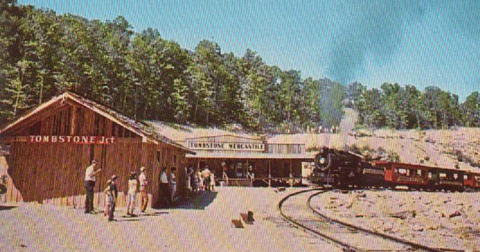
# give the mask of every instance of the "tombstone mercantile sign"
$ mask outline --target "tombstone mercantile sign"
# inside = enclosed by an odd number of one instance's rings
[[[193,150],[222,150],[245,151],[265,151],[265,144],[261,143],[247,143],[237,142],[239,143],[233,142],[189,142],[188,147]]]

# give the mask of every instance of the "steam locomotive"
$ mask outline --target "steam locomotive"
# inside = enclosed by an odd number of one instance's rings
[[[440,190],[449,191],[480,190],[480,174],[460,170],[394,162],[382,161],[378,158],[367,158],[352,152],[332,149],[324,147],[320,151],[315,157],[315,165],[311,177],[311,182],[320,185],[330,185],[337,188],[394,188],[398,186],[402,186],[414,190],[421,190],[436,191]]]

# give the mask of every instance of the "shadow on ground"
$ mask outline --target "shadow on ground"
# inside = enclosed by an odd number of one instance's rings
[[[203,210],[204,209],[214,201],[218,193],[217,192],[205,191],[201,191],[200,194],[193,197],[189,199],[184,199],[175,206],[172,208],[181,209]]]
[[[16,206],[0,206],[0,211],[10,210],[16,208]]]
[[[166,215],[170,214],[167,212],[155,212],[151,213],[148,213],[140,215],[140,216],[144,217],[142,216],[155,216]]]

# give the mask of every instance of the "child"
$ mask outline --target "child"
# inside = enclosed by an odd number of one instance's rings
[[[116,182],[117,176],[115,175],[113,175],[111,179],[111,182],[108,188],[109,196],[109,203],[110,201],[109,210],[109,216],[108,221],[115,221],[114,218],[114,214],[116,202],[116,200],[118,196],[118,191],[116,186]]]
[[[109,214],[109,210],[111,202],[110,191],[111,180],[108,180],[107,182],[107,186],[104,190],[105,198],[105,205],[104,216],[108,216]]]

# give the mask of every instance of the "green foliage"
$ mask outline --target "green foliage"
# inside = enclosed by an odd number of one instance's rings
[[[303,131],[308,127],[317,127],[320,123],[338,126],[342,113],[345,87],[327,80],[302,79],[300,72],[294,70],[284,71],[274,66],[266,65],[255,52],[248,50],[243,57],[237,57],[231,53],[225,54],[217,43],[210,41],[201,41],[193,52],[182,49],[178,43],[163,39],[157,30],[149,28],[139,33],[134,33],[131,26],[126,19],[120,16],[111,21],[88,20],[71,14],[59,15],[49,10],[38,10],[30,6],[17,6],[14,0],[2,0],[0,4],[0,81],[0,123],[11,120],[23,112],[67,90],[81,94],[121,111],[136,119],[150,119],[181,123],[190,123],[206,126],[222,126],[234,124],[261,131]]]
[[[393,151],[389,151],[387,154],[386,160],[392,162],[400,162],[400,157],[397,153]]]
[[[10,120],[27,110],[69,89],[110,106],[136,119],[149,119],[206,126],[241,125],[246,128],[264,132],[300,132],[309,128],[337,126],[342,118],[344,105],[351,107],[359,112],[360,123],[371,127],[412,128],[446,128],[457,125],[480,126],[479,92],[472,93],[463,104],[459,104],[457,96],[431,86],[421,93],[415,87],[384,83],[380,89],[368,89],[360,83],[353,83],[347,87],[327,79],[302,78],[300,72],[295,70],[285,71],[275,66],[267,65],[257,53],[248,49],[242,57],[237,57],[231,53],[223,53],[219,45],[211,41],[200,41],[194,51],[185,50],[176,42],[163,39],[157,30],[149,28],[136,34],[125,18],[118,17],[111,21],[90,20],[69,14],[59,15],[49,10],[38,10],[31,6],[17,6],[15,0],[2,0],[0,7],[0,123]]]
[[[472,93],[463,104],[459,104],[458,96],[442,90],[437,87],[427,87],[424,92],[419,91],[413,86],[408,86],[403,87],[398,84],[385,83],[381,85],[381,89],[367,89],[358,83],[353,83],[347,87],[347,95],[350,102],[349,106],[354,107],[359,113],[360,123],[367,126],[377,128],[385,127],[397,129],[410,129],[414,128],[425,129],[445,129],[454,126],[466,125],[467,126],[476,126],[480,125],[480,112],[479,105],[480,99],[477,92]]]

